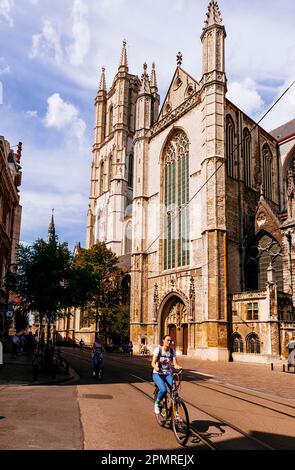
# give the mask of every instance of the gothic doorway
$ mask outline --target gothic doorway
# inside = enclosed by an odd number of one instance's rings
[[[165,334],[169,334],[174,342],[173,346],[179,354],[187,354],[188,346],[188,330],[187,309],[183,301],[179,296],[170,294],[162,309],[161,322],[161,336],[162,338]]]

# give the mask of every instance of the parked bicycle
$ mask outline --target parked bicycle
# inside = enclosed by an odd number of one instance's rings
[[[173,381],[171,390],[170,390],[159,404],[160,412],[159,414],[155,414],[158,424],[163,427],[170,419],[170,424],[175,435],[176,439],[179,444],[184,446],[187,442],[190,434],[189,427],[189,415],[185,404],[179,393],[183,370],[179,369],[178,371],[173,373]],[[154,396],[154,400],[156,400],[159,390],[155,384]]]

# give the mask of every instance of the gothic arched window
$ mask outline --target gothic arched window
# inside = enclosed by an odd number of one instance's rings
[[[283,290],[283,267],[282,262],[281,247],[278,242],[269,232],[262,231],[248,244],[246,251],[245,263],[246,285],[246,290],[252,290],[265,289],[267,278],[267,270],[270,265],[274,268],[274,279],[278,286],[278,290]]]
[[[108,173],[109,179],[108,184],[110,188],[110,184],[112,179],[113,174],[112,173],[112,167],[113,163],[112,162],[112,155],[110,155],[109,160],[109,175]]]
[[[108,126],[108,133],[110,134],[113,130],[113,107],[112,105],[109,109],[109,113]]]
[[[133,186],[133,156],[131,153],[128,158],[128,185],[131,189]]]
[[[125,229],[125,233],[124,248],[125,254],[131,253],[132,249],[132,223],[133,222],[129,221],[126,226]]]
[[[295,197],[295,154],[290,161],[287,168],[285,176],[285,193],[287,198],[287,202],[288,214],[289,218],[294,218],[295,214],[295,203],[294,205]]]
[[[226,122],[226,152],[227,170],[228,176],[235,178],[235,164],[234,133],[235,135],[234,123],[231,117],[227,115]]]
[[[251,135],[248,129],[246,127],[243,132],[243,152],[244,172],[244,180],[245,184],[247,187],[251,187]]]
[[[263,178],[264,192],[265,196],[269,199],[272,199],[272,154],[268,145],[269,144],[264,144],[263,148],[262,148],[263,170]]]
[[[255,354],[259,354],[260,352],[260,340],[257,334],[253,333],[251,333],[247,336],[246,341],[246,345],[247,353]]]
[[[128,274],[124,276],[124,277],[121,284],[122,296],[122,304],[126,306],[130,304],[130,294],[131,282],[131,278],[129,274]]]
[[[188,138],[184,132],[180,130],[176,130],[172,134],[165,147],[163,156],[164,174],[164,193],[165,215],[164,263],[164,269],[171,269],[180,266],[184,266],[189,264],[189,211],[188,207],[189,195],[189,143]]]
[[[100,194],[102,194],[103,193],[105,188],[104,187],[104,162],[102,162],[100,166],[100,184],[99,186],[100,190]]]
[[[241,335],[237,333],[234,333],[233,336],[233,352],[237,352],[242,353],[243,351],[243,341]]]

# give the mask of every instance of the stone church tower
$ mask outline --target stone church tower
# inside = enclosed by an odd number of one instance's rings
[[[128,236],[128,220],[131,215],[130,205],[132,204],[133,194],[133,139],[135,128],[135,105],[140,83],[137,76],[129,74],[127,55],[126,42],[124,40],[122,49],[119,67],[110,90],[107,92],[106,85],[105,68],[102,69],[98,93],[95,99],[95,118],[93,156],[91,172],[91,183],[89,203],[87,218],[87,248],[98,241],[103,241],[119,256],[131,251],[131,242]]]
[[[131,258],[130,334],[136,353],[144,343],[151,351],[159,343],[163,334],[171,334],[178,354],[189,354],[203,359],[263,362],[277,360],[286,353],[288,341],[295,337],[295,251],[294,247],[295,219],[295,120],[269,134],[226,97],[225,44],[226,32],[216,0],[210,0],[202,36],[202,76],[197,81],[182,66],[182,54],[178,52],[176,69],[160,109],[155,67],[153,63],[149,77],[146,63],[140,78],[129,73],[126,44],[124,40],[118,71],[108,92],[106,88],[105,69],[102,70],[98,93],[95,99],[95,125],[92,168],[87,228],[87,247],[102,240],[122,259]]]

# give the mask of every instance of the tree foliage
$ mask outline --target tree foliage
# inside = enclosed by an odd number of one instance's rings
[[[85,316],[91,321],[95,323],[96,329],[100,330],[106,340],[119,341],[115,338],[129,337],[129,311],[128,307],[124,307],[121,302],[122,293],[121,288],[122,271],[118,267],[118,259],[112,251],[106,247],[105,243],[99,242],[88,249],[82,249],[75,260],[76,266],[82,267],[95,274],[97,281],[96,288],[93,292],[93,296],[86,309]]]
[[[27,246],[19,245],[17,255],[17,264],[10,267],[6,279],[6,285],[7,289],[16,295],[16,299],[17,309],[23,312],[23,315],[31,311],[35,311],[39,313],[41,319],[46,318],[49,322],[53,320],[68,307],[84,305],[91,298],[96,282],[92,273],[81,267],[76,267],[73,262],[73,257],[66,243],[59,243],[57,238],[48,242],[41,239],[37,240],[32,246]]]
[[[32,246],[18,246],[17,265],[11,266],[6,278],[6,288],[15,294],[19,318],[25,319],[29,311],[39,312],[40,322],[44,317],[49,324],[59,316],[65,316],[68,308],[77,307],[83,307],[89,320],[94,321],[97,331],[98,325],[106,339],[117,335],[128,330],[129,324],[129,313],[127,318],[126,308],[121,305],[121,271],[118,267],[118,260],[114,253],[103,243],[99,242],[88,249],[82,249],[74,256],[70,253],[67,243],[58,243],[58,238],[47,242],[42,239],[37,240]]]

